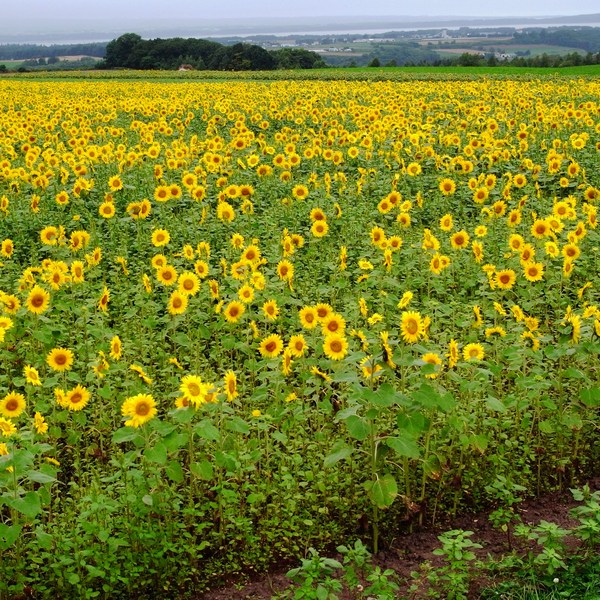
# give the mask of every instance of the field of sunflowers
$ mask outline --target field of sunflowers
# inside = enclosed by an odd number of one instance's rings
[[[39,597],[87,598],[146,597],[160,589],[166,598],[202,591],[223,576],[254,571],[360,534],[376,550],[410,526],[490,505],[520,488],[525,496],[576,485],[597,473],[600,394],[600,239],[596,225],[600,190],[600,81],[591,79],[372,82],[310,81],[237,82],[83,81],[27,81],[5,78],[0,85],[0,595],[8,598],[27,590]]]

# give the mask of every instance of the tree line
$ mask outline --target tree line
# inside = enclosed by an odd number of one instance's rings
[[[317,53],[298,48],[284,48],[274,51],[268,51],[260,46],[246,43],[238,43],[228,46],[213,41],[193,38],[145,39],[134,33],[127,33],[107,44],[104,60],[97,67],[102,68],[154,69],[169,70],[177,69],[184,64],[198,70],[247,70],[306,69],[324,67],[325,63]]]

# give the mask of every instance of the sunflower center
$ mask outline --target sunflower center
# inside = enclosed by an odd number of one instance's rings
[[[200,394],[200,388],[198,384],[193,382],[189,383],[187,387],[188,389],[189,394],[193,396],[199,396]]]
[[[14,411],[17,410],[18,406],[18,402],[15,398],[11,398],[6,402],[5,406],[6,410],[10,411]]]
[[[76,393],[73,393],[70,399],[70,402],[73,404],[78,404],[82,399],[82,394],[78,392],[74,392]]]
[[[31,304],[35,307],[39,307],[43,305],[44,299],[40,294],[34,296],[31,300]]]
[[[330,343],[330,347],[333,352],[338,353],[342,351],[342,344],[339,340],[335,340]]]
[[[55,355],[54,359],[55,363],[59,365],[63,365],[66,364],[67,360],[67,359],[66,355],[61,353],[62,354],[59,354]]]
[[[150,410],[150,406],[145,402],[140,402],[136,407],[135,411],[138,416],[145,416],[149,414]]]
[[[265,349],[267,352],[271,352],[275,351],[276,347],[276,343],[274,341],[270,341],[265,345]]]
[[[407,330],[409,334],[414,335],[418,332],[418,323],[414,320],[409,320],[406,324],[406,330]]]

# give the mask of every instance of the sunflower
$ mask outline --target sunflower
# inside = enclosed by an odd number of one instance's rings
[[[305,306],[299,311],[299,315],[300,321],[302,325],[305,329],[312,329],[316,327],[319,321],[316,307],[309,306]]]
[[[404,293],[397,306],[397,308],[402,309],[407,307],[413,298],[414,296],[413,292],[409,291],[408,291]]]
[[[25,365],[23,372],[27,383],[34,386],[41,386],[42,384],[37,369],[29,365]]]
[[[434,365],[434,372],[425,375],[427,378],[432,379],[436,378],[441,370],[441,366],[443,363],[442,358],[437,353],[429,352],[422,355],[421,359],[424,363]]]
[[[401,317],[401,333],[402,337],[406,343],[416,343],[420,337],[422,337],[425,332],[424,323],[420,313],[412,311],[403,311]]]
[[[519,173],[513,177],[512,182],[515,186],[515,187],[520,188],[524,187],[527,183],[527,179],[524,175]]]
[[[311,227],[311,232],[314,237],[321,238],[325,236],[329,232],[329,227],[326,221],[322,220],[316,220]]]
[[[315,308],[318,321],[321,323],[334,311],[330,304],[324,303],[320,303],[315,306]]]
[[[342,315],[332,312],[321,320],[322,331],[324,335],[338,334],[343,335],[346,326],[346,322]]]
[[[452,230],[453,226],[453,218],[451,214],[446,214],[440,219],[439,226],[442,231],[448,232]]]
[[[460,354],[459,353],[459,346],[455,339],[451,339],[448,346],[448,354],[446,355],[448,359],[448,366],[451,370],[458,362]]]
[[[470,237],[466,231],[462,230],[453,234],[450,239],[452,248],[457,249],[463,249],[467,247],[469,243]]]
[[[292,193],[295,198],[299,200],[303,200],[307,198],[309,194],[309,192],[308,188],[304,185],[297,185],[292,189]]]
[[[168,304],[167,309],[170,315],[179,315],[185,313],[188,305],[188,295],[182,293],[178,290],[174,290],[171,294]]]
[[[476,361],[483,360],[485,355],[484,350],[482,345],[478,343],[469,343],[464,347],[463,352],[463,357],[465,361]]]
[[[448,196],[454,194],[456,190],[456,184],[452,179],[446,178],[441,180],[439,184],[439,188],[443,195]]]
[[[11,421],[4,418],[5,417],[0,417],[0,435],[5,437],[9,437],[13,435],[17,432],[17,428]]]
[[[516,280],[516,276],[515,272],[511,269],[507,269],[495,272],[495,283],[498,288],[507,290],[510,289],[514,286]]]
[[[178,278],[177,273],[174,267],[170,265],[166,265],[156,270],[156,276],[157,280],[162,284],[166,286],[171,286],[176,284]]]
[[[54,370],[60,372],[70,370],[74,361],[74,356],[71,350],[63,348],[53,348],[48,354],[46,358],[47,364]]]
[[[524,275],[527,280],[531,282],[536,282],[542,280],[544,272],[544,264],[537,262],[529,262],[524,265]]]
[[[223,310],[223,314],[226,320],[231,323],[237,323],[240,319],[246,310],[244,304],[238,301],[234,300],[229,303]]]
[[[226,396],[228,401],[231,401],[239,395],[237,388],[237,379],[235,374],[233,370],[228,370],[224,377],[224,384]]]
[[[262,340],[259,347],[259,351],[262,356],[266,358],[274,358],[278,356],[283,349],[283,342],[281,338],[278,334],[272,334]]]
[[[114,217],[116,211],[115,206],[113,202],[103,202],[99,207],[98,211],[99,215],[106,219],[110,219],[110,218]]]
[[[65,393],[64,400],[64,406],[70,410],[75,411],[80,411],[86,406],[90,399],[91,394],[86,388],[78,384],[75,388]]]
[[[158,229],[153,231],[151,240],[153,245],[156,247],[166,246],[170,241],[170,236],[169,232],[165,229]]]
[[[287,281],[291,281],[293,277],[294,272],[294,268],[293,264],[289,261],[285,259],[278,262],[277,269],[277,273],[280,280]]]
[[[538,219],[534,221],[531,227],[531,233],[534,237],[538,239],[542,239],[550,234],[551,230],[549,225],[546,219]]]
[[[348,354],[348,343],[346,337],[336,332],[325,337],[323,344],[323,351],[327,357],[333,360],[341,360]]]
[[[43,244],[50,245],[55,245],[58,243],[59,235],[59,229],[53,226],[48,226],[43,229],[40,233],[40,239]]]
[[[32,313],[37,314],[41,314],[47,310],[49,306],[50,294],[45,290],[39,286],[35,285],[30,291],[26,301],[27,309]]]
[[[222,221],[227,223],[232,222],[235,218],[235,212],[233,208],[229,203],[225,201],[220,201],[217,206],[217,217]]]
[[[108,306],[108,304],[110,300],[110,293],[109,289],[105,286],[103,290],[102,294],[98,302],[98,309],[104,312],[107,312]]]
[[[579,257],[581,252],[579,248],[576,244],[572,243],[567,243],[562,249],[562,254],[565,260],[574,261]]]
[[[185,271],[179,275],[178,282],[178,291],[183,294],[193,296],[199,291],[200,285],[200,281],[197,275],[189,271]]]
[[[196,408],[207,401],[207,396],[211,388],[211,386],[203,381],[199,376],[193,375],[187,375],[182,378],[179,390],[182,392],[184,398]]]
[[[0,252],[4,257],[9,258],[12,256],[14,249],[14,245],[13,240],[9,239],[6,239],[2,241],[1,245]]]
[[[0,415],[1,415],[7,418],[17,418],[22,414],[26,407],[25,397],[21,394],[16,392],[10,392],[0,400]]]
[[[121,340],[119,336],[115,336],[111,339],[110,346],[110,357],[116,360],[120,360],[122,353],[122,344]]]
[[[112,191],[118,191],[122,189],[123,187],[123,183],[121,179],[118,175],[116,175],[109,178],[108,183],[109,189]]]
[[[279,315],[280,310],[277,304],[276,300],[272,299],[265,302],[262,307],[262,311],[266,318],[272,321],[276,320]]]
[[[141,426],[153,418],[157,414],[156,403],[153,397],[148,394],[139,394],[127,398],[124,402],[121,408],[122,415],[130,418],[125,421],[125,426],[131,426],[137,428]]]
[[[84,263],[81,261],[73,261],[70,268],[71,282],[74,283],[81,283],[85,280],[84,273]]]
[[[245,284],[238,291],[238,296],[240,300],[246,304],[250,304],[254,299],[254,290],[252,286]]]
[[[296,358],[300,358],[307,352],[308,346],[304,337],[301,333],[291,336],[288,345],[288,347],[292,355]]]

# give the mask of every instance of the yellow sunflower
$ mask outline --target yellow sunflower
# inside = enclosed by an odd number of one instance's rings
[[[35,285],[30,291],[26,301],[27,309],[32,313],[37,314],[41,314],[47,310],[49,306],[50,296],[49,292],[39,286]]]
[[[153,418],[157,414],[156,403],[152,395],[146,394],[138,394],[128,398],[124,402],[121,408],[122,415],[130,418],[125,421],[125,425],[137,428],[141,426]]]
[[[47,364],[54,370],[60,372],[70,370],[74,361],[74,356],[71,350],[59,347],[51,350],[46,357]]]
[[[404,341],[411,344],[416,343],[420,337],[422,337],[425,332],[424,323],[420,313],[412,311],[403,311],[401,317],[401,334]]]
[[[262,356],[266,358],[274,358],[278,356],[283,349],[283,342],[281,338],[278,334],[271,334],[262,340],[259,347],[259,351]]]
[[[327,357],[333,360],[341,360],[348,354],[348,343],[345,336],[335,333],[326,336],[323,343],[323,351]]]
[[[0,400],[0,415],[7,418],[17,418],[22,414],[26,407],[25,397],[21,394],[16,392],[10,392]]]

